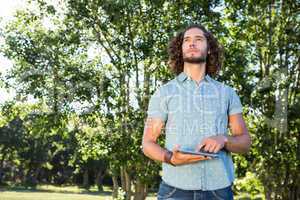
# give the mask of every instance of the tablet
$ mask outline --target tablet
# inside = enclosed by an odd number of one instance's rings
[[[217,158],[219,157],[218,153],[213,153],[202,151],[185,150],[184,150],[179,150],[179,152],[186,154],[200,155],[205,156],[211,157],[213,158]]]

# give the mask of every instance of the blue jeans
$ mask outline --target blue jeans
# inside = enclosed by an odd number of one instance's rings
[[[233,200],[233,192],[231,188],[231,186],[224,188],[216,190],[209,191],[195,190],[184,190],[173,187],[167,184],[163,181],[162,181],[159,187],[159,190],[157,195],[157,199],[160,200]]]

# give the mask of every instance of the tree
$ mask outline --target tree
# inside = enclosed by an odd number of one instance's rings
[[[249,105],[248,111],[250,128],[254,142],[251,156],[253,161],[251,168],[257,173],[265,188],[265,194],[267,199],[295,199],[299,198],[299,161],[298,157],[299,151],[299,135],[298,131],[299,123],[299,115],[294,111],[299,109],[299,101],[295,99],[299,96],[299,58],[298,54],[299,44],[296,39],[299,31],[299,25],[297,22],[296,8],[300,6],[295,1],[269,1],[251,2],[247,4],[226,1],[228,21],[233,25],[231,30],[235,37],[238,41],[235,43],[240,43],[247,48],[251,56],[247,56],[250,61],[249,65],[251,70],[245,77],[253,77],[248,80],[251,85],[255,84],[255,88],[249,91],[250,88],[242,86],[245,90],[245,96]]]
[[[257,175],[264,186],[267,199],[295,199],[299,193],[298,173],[299,169],[299,106],[299,44],[297,40],[299,29],[296,12],[299,3],[291,1],[252,1],[248,2],[224,1],[134,1],[74,0],[62,1],[62,7],[56,7],[42,0],[37,0],[38,10],[34,12],[27,10],[18,12],[14,21],[10,22],[3,32],[5,43],[2,52],[15,62],[15,66],[5,81],[14,80],[16,84],[9,86],[16,88],[20,101],[33,96],[38,102],[38,107],[29,112],[16,123],[17,117],[4,120],[1,130],[6,134],[10,127],[22,125],[24,132],[15,132],[22,135],[22,148],[15,150],[11,147],[11,155],[20,157],[30,176],[37,178],[38,174],[52,173],[49,179],[62,183],[68,178],[57,175],[60,168],[66,172],[76,168],[76,172],[83,174],[85,187],[89,187],[88,173],[98,173],[98,185],[101,190],[101,176],[107,172],[112,176],[115,198],[117,195],[120,177],[122,189],[126,192],[126,199],[145,199],[150,186],[157,182],[160,165],[146,158],[141,152],[141,141],[148,102],[151,95],[159,86],[174,77],[168,69],[167,46],[169,40],[176,31],[192,23],[201,23],[214,33],[224,47],[225,53],[224,66],[220,75],[215,78],[228,84],[237,89],[245,108],[246,117],[253,140],[253,147],[249,156],[234,155],[238,178],[244,177],[250,169]],[[2,158],[4,150],[7,144],[0,144]],[[3,112],[5,116],[10,116],[8,112]],[[162,137],[159,142],[164,142]]]
[[[112,150],[117,154],[118,160],[110,162],[119,169],[122,182],[122,187],[126,194],[127,200],[132,196],[131,183],[135,183],[135,199],[144,199],[147,193],[147,188],[153,181],[158,172],[158,165],[143,156],[140,146],[143,129],[143,123],[146,117],[146,113],[149,97],[156,88],[160,81],[167,81],[172,77],[167,68],[166,47],[169,39],[175,31],[182,27],[187,23],[198,20],[202,22],[206,22],[209,26],[219,29],[221,25],[219,19],[220,15],[211,9],[218,5],[218,1],[214,1],[209,3],[204,2],[200,4],[194,1],[176,2],[152,1],[132,1],[128,2],[120,1],[113,2],[109,1],[83,1],[79,2],[70,0],[67,4],[67,17],[76,24],[77,29],[90,30],[91,34],[90,39],[105,52],[109,60],[112,71],[110,76],[114,78],[111,82],[113,88],[116,88],[116,94],[107,108],[109,115],[113,118],[113,123],[109,122],[105,130],[112,130],[112,140],[110,140],[113,144],[120,140],[118,148]],[[215,21],[208,21],[212,16]],[[135,101],[135,106],[130,102]],[[204,17],[200,14],[208,14]]]
[[[17,159],[18,159],[17,153],[24,141],[24,127],[22,118],[26,115],[26,108],[19,106],[15,105],[15,102],[8,102],[1,106],[0,135],[0,142],[1,140],[0,147],[0,184],[4,184],[3,179],[10,170],[5,170],[5,168],[11,168],[12,165],[19,163]]]

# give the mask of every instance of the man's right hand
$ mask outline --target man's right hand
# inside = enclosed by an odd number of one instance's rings
[[[194,163],[203,160],[210,160],[211,158],[212,157],[207,157],[199,155],[195,155],[182,153],[179,151],[179,145],[176,145],[173,150],[172,152],[173,154],[170,161],[171,161],[172,164],[177,165],[181,165],[185,164]]]

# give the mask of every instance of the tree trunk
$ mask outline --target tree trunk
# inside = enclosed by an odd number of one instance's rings
[[[4,164],[5,158],[7,154],[6,149],[8,148],[3,148],[5,149],[1,149],[2,154],[2,158],[0,164],[0,184],[4,183],[3,182],[4,172],[3,167],[4,169]]]
[[[37,177],[38,177],[40,169],[39,171],[39,168],[35,169],[29,169],[26,175],[25,181],[27,185],[34,186],[36,186],[38,183]]]
[[[148,189],[147,185],[141,182],[139,178],[137,178],[137,182],[135,184],[135,189],[134,200],[145,200],[147,196],[148,190]]]
[[[125,175],[123,167],[121,165],[120,170],[120,174],[121,182],[121,186],[124,192],[125,190],[126,192],[126,186]]]
[[[36,186],[39,182],[38,179],[38,178],[41,171],[41,168],[39,167],[34,171],[33,176],[33,180]]]
[[[104,171],[100,169],[100,170],[97,171],[96,173],[97,173],[96,175],[95,182],[98,188],[98,191],[103,191],[103,178],[105,174],[105,171]]]
[[[113,174],[112,176],[113,186],[113,195],[112,193],[113,198],[117,198],[118,194],[118,189],[119,187],[118,180],[117,176]]]
[[[4,184],[3,183],[3,179],[4,175],[3,168],[0,168],[0,185]]]
[[[268,190],[266,190],[265,194],[266,200],[271,200],[271,192]]]
[[[85,169],[83,176],[83,187],[87,189],[89,188],[89,174],[88,169]]]
[[[130,200],[132,195],[131,186],[131,178],[129,174],[126,169],[125,167],[124,171],[125,175],[126,191],[126,200]]]
[[[122,188],[124,192],[125,190],[126,196],[126,200],[130,200],[131,198],[132,193],[131,188],[131,179],[125,167],[121,167],[120,171],[121,173],[121,178]]]

